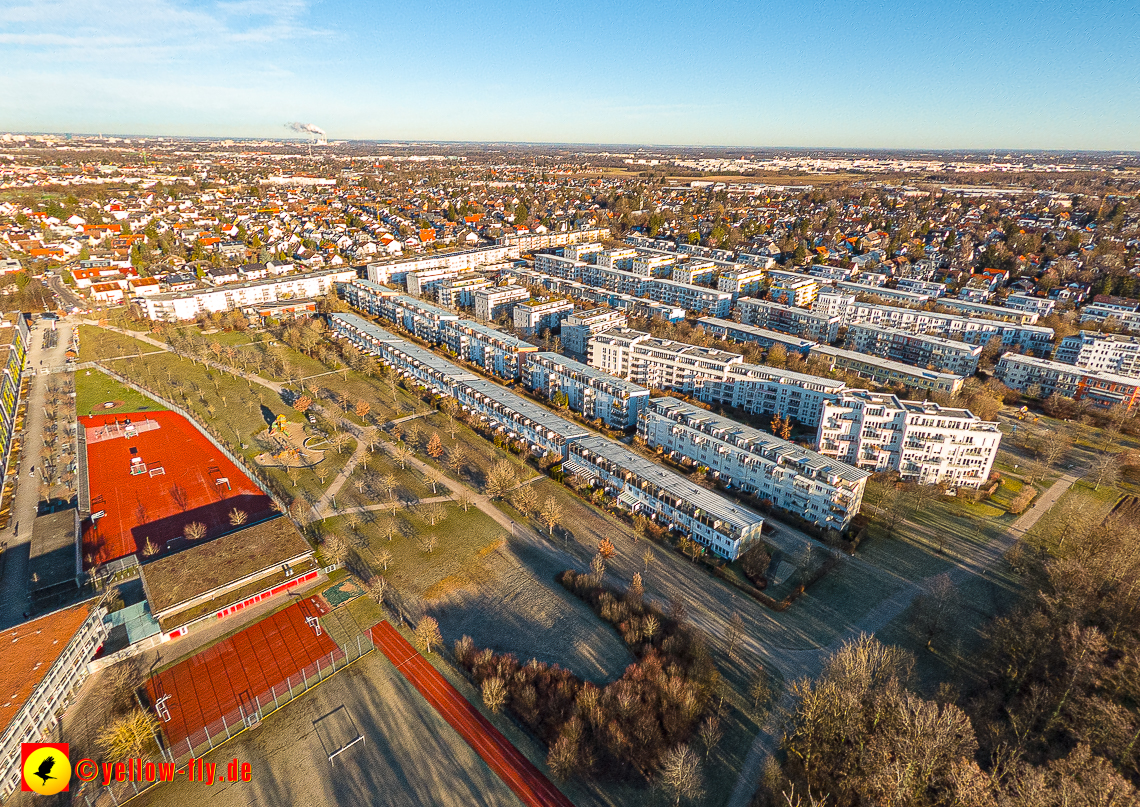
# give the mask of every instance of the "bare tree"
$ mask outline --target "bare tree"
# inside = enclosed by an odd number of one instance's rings
[[[156,717],[148,710],[136,707],[120,718],[113,721],[100,731],[96,738],[96,744],[103,752],[109,760],[116,761],[142,756],[143,752],[154,745],[158,722]]]
[[[154,556],[159,550],[158,546],[154,543],[150,537],[147,537],[142,549],[142,554],[146,557]]]
[[[438,536],[433,533],[428,533],[420,536],[420,546],[426,553],[431,554],[436,546],[438,545]]]
[[[458,493],[455,494],[454,500],[457,505],[462,508],[464,512],[468,512],[470,507],[474,504],[474,500],[470,492],[466,488],[461,488]]]
[[[543,504],[540,516],[542,521],[547,527],[548,531],[553,538],[554,535],[554,529],[559,523],[563,516],[563,509],[560,503],[552,497],[548,497]]]
[[[368,583],[367,590],[368,596],[372,597],[378,604],[383,604],[384,598],[388,588],[388,582],[383,576],[377,575],[370,579]]]
[[[502,678],[496,676],[486,679],[482,685],[482,698],[485,706],[493,713],[498,713],[505,704],[507,696],[507,689],[505,683]]]
[[[682,800],[694,802],[700,799],[704,793],[703,779],[699,757],[686,745],[678,745],[666,753],[662,759],[659,772],[659,785],[676,807],[681,804]]]
[[[199,541],[206,537],[207,531],[206,525],[200,522],[195,522],[185,525],[183,532],[184,536],[189,540],[194,541]]]
[[[439,502],[430,502],[423,506],[421,513],[423,518],[428,522],[430,526],[435,526],[437,522],[441,521],[446,518],[447,512],[445,506]]]
[[[248,520],[248,516],[246,512],[237,508],[233,508],[228,515],[228,517],[231,525],[235,526],[239,526],[243,524]]]
[[[340,565],[347,559],[349,552],[349,545],[342,535],[335,534],[328,537],[325,541],[324,547],[326,556],[333,565]]]
[[[764,667],[758,667],[749,686],[749,695],[753,701],[753,709],[758,712],[762,705],[766,706],[770,702],[772,695],[772,689],[768,672]]]
[[[516,490],[512,495],[511,500],[512,504],[524,515],[528,515],[533,512],[537,504],[537,494],[531,485],[524,485]]]
[[[935,577],[928,590],[916,598],[912,612],[915,626],[926,636],[926,648],[930,649],[934,640],[938,634],[954,623],[961,610],[960,596],[948,573],[942,573]]]
[[[464,445],[456,443],[448,453],[447,462],[448,467],[457,475],[461,475],[467,460],[467,451]]]
[[[441,475],[433,469],[430,469],[425,472],[424,477],[426,483],[430,485],[434,496],[437,492],[438,485],[443,481]]]
[[[430,654],[435,646],[442,645],[442,639],[437,620],[430,616],[425,615],[419,621],[416,626],[414,633],[417,644],[425,654]]]
[[[1102,452],[1096,455],[1091,466],[1089,476],[1094,482],[1094,490],[1098,490],[1101,485],[1113,485],[1117,482],[1121,468],[1121,456],[1117,453]]]
[[[698,734],[706,751],[706,761],[712,750],[719,741],[723,733],[720,724],[720,720],[716,716],[710,715],[703,721],[698,730]]]
[[[390,563],[392,562],[393,554],[390,550],[385,548],[376,553],[375,552],[376,561],[381,564],[384,570],[387,571]]]
[[[735,655],[744,634],[744,623],[739,613],[733,611],[733,613],[726,631],[726,641],[729,658],[735,661]]]
[[[394,474],[385,474],[379,481],[380,486],[387,498],[391,498],[395,489],[397,486],[397,480]]]
[[[411,459],[412,453],[406,444],[402,442],[397,442],[392,449],[392,456],[396,463],[400,465],[401,469],[406,469],[408,461]]]
[[[494,499],[502,498],[513,488],[517,480],[514,466],[508,460],[500,460],[491,469],[488,475],[485,490],[488,496]]]
[[[645,573],[647,573],[650,565],[654,558],[654,554],[651,547],[647,546],[643,552],[642,559]]]

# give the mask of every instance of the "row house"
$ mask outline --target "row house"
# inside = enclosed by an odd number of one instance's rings
[[[577,475],[591,484],[598,483],[620,503],[636,514],[643,514],[667,525],[684,531],[695,541],[712,553],[731,561],[736,559],[759,541],[764,521],[762,517],[717,493],[704,488],[615,442],[598,436],[585,436],[570,442],[568,460],[562,464],[564,473]]]
[[[627,430],[637,425],[638,416],[648,403],[650,394],[648,389],[555,353],[537,352],[528,355],[523,366],[522,382],[526,388],[553,401],[559,393],[566,395],[566,406],[589,419],[598,418],[612,428]]]
[[[673,398],[658,398],[650,401],[638,424],[638,433],[651,446],[662,449],[672,458],[682,457],[699,466],[707,467],[717,480],[728,487],[753,495],[825,529],[845,530],[859,510],[869,472],[802,447],[770,434]]]
[[[441,342],[456,355],[498,377],[515,381],[521,377],[525,356],[538,350],[535,346],[504,332],[470,320],[457,318],[446,323],[442,331]]]
[[[1047,398],[1055,393],[1076,400],[1087,400],[1102,408],[1110,408],[1119,405],[1130,411],[1140,398],[1140,381],[1136,377],[1084,369],[1074,365],[1010,353],[1006,353],[1000,358],[995,371],[996,377],[1009,387],[1032,397]]]

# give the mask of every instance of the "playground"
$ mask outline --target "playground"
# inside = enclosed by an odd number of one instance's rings
[[[268,429],[255,436],[254,440],[268,449],[257,455],[253,460],[259,465],[266,467],[293,468],[309,468],[318,464],[324,459],[326,442],[321,439],[304,435],[304,424],[289,422],[283,414],[278,416]]]

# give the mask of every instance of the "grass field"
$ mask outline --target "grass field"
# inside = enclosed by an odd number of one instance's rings
[[[75,382],[76,390],[76,413],[78,417],[96,413],[108,413],[142,411],[159,411],[167,408],[149,398],[119,383],[107,375],[97,370],[78,370],[76,374]],[[122,401],[123,405],[111,410],[104,409],[101,405],[112,401]]]

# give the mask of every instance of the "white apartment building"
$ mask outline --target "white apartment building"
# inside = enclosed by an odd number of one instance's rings
[[[765,268],[751,266],[722,271],[717,281],[717,290],[730,293],[735,297],[746,296],[752,296],[758,294],[763,286],[768,273]]]
[[[1140,304],[1132,301],[1098,297],[1092,302],[1080,307],[1080,322],[1092,321],[1102,323],[1110,319],[1116,320],[1123,327],[1130,331],[1140,331]]]
[[[509,314],[516,303],[530,299],[530,292],[521,286],[509,285],[491,287],[478,290],[474,293],[476,319],[481,322],[488,322],[496,320],[504,313]]]
[[[397,323],[417,337],[434,344],[444,341],[444,329],[447,324],[456,322],[459,318],[458,314],[406,295],[383,298],[380,303],[380,315],[391,322]]]
[[[577,259],[546,253],[539,253],[534,255],[534,267],[535,271],[551,276],[574,281],[580,281],[583,272],[590,265],[585,262]]]
[[[858,324],[848,328],[845,345],[848,349],[920,367],[925,367],[962,376],[973,375],[977,370],[983,347],[941,337],[897,329]]]
[[[1140,381],[1136,377],[1085,369],[1074,365],[1006,352],[1000,359],[995,370],[996,377],[1009,387],[1032,396],[1044,399],[1055,393],[1076,400],[1087,399],[1096,405],[1105,408],[1122,405],[1130,410],[1140,399]]]
[[[800,278],[777,276],[778,272],[772,271],[768,298],[774,302],[797,307],[810,307],[820,292],[820,284],[818,280],[809,276]]]
[[[501,236],[496,240],[498,244],[511,246],[517,251],[516,256],[520,252],[594,242],[602,238],[609,238],[610,232],[608,227],[572,229],[541,233],[518,233]]]
[[[706,380],[700,386],[696,397],[707,404],[738,408],[751,415],[774,414],[792,418],[798,423],[808,426],[817,426],[824,403],[833,399],[846,388],[841,381],[759,365],[741,363],[730,365],[723,380]]]
[[[405,284],[408,294],[417,297],[422,297],[430,293],[434,296],[434,290],[445,281],[459,276],[459,271],[448,267],[436,267],[438,268],[425,269],[406,273]]]
[[[1008,295],[1004,304],[1007,308],[1035,313],[1040,317],[1045,317],[1054,313],[1056,306],[1056,301],[1051,299],[1039,297],[1024,293],[1014,293]]]
[[[947,284],[913,278],[900,278],[897,283],[897,290],[915,293],[933,299],[941,298],[946,295],[948,289]]]
[[[831,364],[832,368],[854,373],[881,386],[894,386],[901,385],[912,388],[940,391],[955,394],[960,391],[964,382],[964,376],[931,370],[888,359],[875,357],[859,352],[822,345],[812,348],[812,355],[822,356]]]
[[[441,342],[455,354],[494,375],[509,380],[516,380],[521,377],[523,364],[526,355],[537,351],[537,347],[502,331],[467,319],[457,319],[447,323],[442,332]]]
[[[1028,310],[1016,310],[1012,308],[965,300],[939,299],[936,305],[962,315],[973,318],[981,318],[1024,325],[1034,325],[1040,317],[1036,311]]]
[[[569,244],[563,248],[563,256],[568,259],[574,261],[591,263],[596,261],[596,255],[603,251],[603,247],[600,243],[594,242],[587,242],[589,243]],[[536,263],[539,255],[535,255]]]
[[[824,406],[817,434],[816,448],[818,452],[871,472],[897,471],[902,479],[923,484],[944,484],[951,488],[981,486],[988,480],[1002,437],[997,423],[982,421],[966,409],[944,408],[932,402],[901,401],[894,395],[850,389]]]
[[[653,279],[642,296],[646,296],[657,302],[684,308],[699,315],[718,317],[726,317],[731,313],[733,298],[731,293],[685,283],[662,279]]]
[[[562,324],[561,336],[563,348],[576,355],[585,356],[589,349],[589,339],[596,334],[608,330],[625,327],[628,321],[625,313],[607,308],[599,308],[586,311],[577,311],[570,314]]]
[[[671,268],[676,262],[676,256],[670,255],[649,255],[641,254],[634,260],[630,268],[631,273],[644,277],[656,277],[663,278],[671,275]]]
[[[638,259],[639,253],[636,249],[628,248],[616,248],[618,249],[602,250],[596,253],[596,266],[630,272],[632,270],[633,262]]]
[[[477,273],[470,273],[445,280],[435,287],[436,301],[439,305],[452,308],[472,308],[475,303],[475,293],[481,289],[489,288],[494,284],[491,280]]]
[[[850,327],[859,324],[896,328],[914,333],[928,333],[947,338],[960,339],[971,344],[985,345],[992,337],[998,336],[1006,348],[1018,347],[1035,355],[1051,355],[1054,330],[1048,327],[1004,322],[991,319],[860,302],[849,294],[824,292],[813,308],[813,312],[839,317],[840,326]]]
[[[783,332],[817,341],[830,343],[837,339],[840,325],[840,317],[776,302],[744,297],[737,300],[735,306],[736,315],[741,323]]]
[[[40,616],[7,630],[0,657],[0,686],[4,686],[4,704],[0,709],[0,721],[5,727],[0,742],[0,798],[6,799],[20,787],[21,742],[54,742],[60,717],[88,676],[88,664],[109,633],[106,608],[81,604]]]
[[[532,300],[517,303],[513,309],[513,321],[515,329],[527,336],[541,335],[546,330],[553,332],[559,331],[564,320],[574,312],[574,302],[565,298],[544,301]]]
[[[135,297],[134,303],[145,316],[151,320],[171,322],[196,319],[200,314],[230,311],[285,300],[322,297],[339,284],[356,279],[355,268],[324,270],[310,273],[238,283],[227,284],[220,287]]]
[[[1140,376],[1140,337],[1115,334],[1104,334],[1093,331],[1083,330],[1078,334],[1065,337],[1056,348],[1053,360],[1096,372],[1105,372],[1128,376]]]
[[[900,289],[890,289],[883,286],[877,286],[861,283],[841,281],[835,284],[836,291],[852,295],[873,295],[887,302],[916,307],[920,307],[930,301],[931,296],[927,294]]]
[[[399,292],[371,281],[354,278],[351,282],[338,284],[337,288],[339,293],[349,305],[372,316],[383,316],[385,311],[381,302],[389,298],[401,296]]]
[[[729,341],[755,343],[766,349],[778,344],[783,345],[789,353],[793,352],[805,357],[809,355],[810,351],[817,343],[811,340],[798,337],[790,334],[717,318],[704,317],[697,320],[699,326],[709,334]]]
[[[859,511],[866,482],[871,473],[674,398],[657,398],[650,401],[638,424],[638,432],[652,447],[660,447],[672,457],[682,457],[708,468],[720,482],[771,502],[778,507],[826,529],[844,530]]]
[[[639,414],[649,402],[649,390],[626,380],[616,377],[555,353],[537,352],[528,354],[523,365],[522,381],[525,387],[551,400],[560,392],[566,395],[568,408],[590,419],[599,418],[610,427],[624,430],[636,427]]]
[[[743,363],[743,357],[739,354],[653,337],[648,333],[622,328],[601,333],[590,339],[589,366],[651,388],[680,391],[689,394],[697,394],[705,381],[722,381],[726,378],[729,365]]]
[[[762,517],[714,492],[698,486],[687,479],[633,452],[620,444],[595,435],[574,439],[569,445],[569,458],[563,465],[564,473],[575,473],[592,482],[598,482],[622,504],[636,513],[643,513],[659,521],[687,532],[691,538],[712,552],[732,561],[761,539]]]
[[[443,254],[439,254],[409,259],[370,263],[366,267],[368,279],[381,284],[405,282],[408,273],[412,273],[437,269],[447,269],[457,273],[477,268],[481,266],[519,258],[519,249],[518,245],[499,245]]]
[[[711,286],[717,271],[716,265],[706,261],[689,261],[689,262],[677,264],[672,267],[671,278],[674,281],[696,285]],[[718,286],[719,290],[727,290]]]

